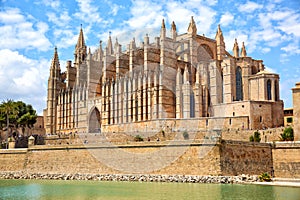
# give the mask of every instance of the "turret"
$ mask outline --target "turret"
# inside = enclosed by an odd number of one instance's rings
[[[111,33],[109,33],[109,36],[107,44],[107,49],[106,47],[107,53],[106,51],[107,55],[112,55],[113,54],[113,50],[111,37]]]
[[[171,25],[171,38],[174,40],[176,40],[177,35],[177,31],[176,26],[174,20]]]
[[[193,17],[192,15],[191,20],[189,24],[188,31],[187,29],[188,34],[192,34],[190,35],[195,36],[197,33],[197,28],[195,22],[193,18]]]
[[[242,46],[241,53],[241,57],[246,57],[247,55],[246,49],[243,41]]]
[[[162,22],[160,34],[160,38],[163,39],[165,39],[166,35],[166,29],[164,20],[163,18]]]
[[[75,62],[76,64],[80,64],[86,59],[87,53],[87,48],[85,44],[84,37],[83,33],[82,26],[81,26],[79,35],[77,43],[75,47],[75,54],[74,52],[75,58]]]
[[[238,58],[239,56],[239,47],[237,41],[237,39],[235,39],[235,41],[233,49],[233,53],[234,57]]]
[[[223,59],[225,55],[225,44],[222,31],[220,27],[220,25],[218,25],[218,27],[215,38],[216,39],[217,47],[217,59],[219,60],[223,60]]]

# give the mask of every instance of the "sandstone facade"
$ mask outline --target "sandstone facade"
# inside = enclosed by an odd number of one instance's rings
[[[84,35],[81,27],[74,55],[74,63],[68,61],[66,65],[66,72],[62,72],[56,47],[50,70],[48,88],[47,107],[44,111],[46,133],[99,132],[117,131],[116,126],[132,131],[140,131],[151,127],[155,131],[160,131],[167,127],[162,125],[161,121],[173,121],[177,125],[172,125],[178,128],[178,124],[182,125],[179,129],[191,128],[196,121],[197,127],[202,128],[210,127],[217,129],[237,127],[242,128],[257,129],[275,127],[283,125],[283,104],[279,96],[279,74],[270,73],[266,71],[262,60],[255,60],[247,55],[244,42],[240,51],[238,41],[234,42],[233,55],[226,51],[222,30],[219,25],[214,40],[197,34],[197,26],[192,17],[186,34],[177,34],[176,23],[172,22],[170,34],[168,34],[163,20],[160,32],[160,36],[155,38],[153,43],[149,43],[149,36],[145,33],[144,41],[138,46],[134,38],[124,51],[116,38],[114,46],[110,35],[104,50],[101,42],[95,52],[91,52],[85,44]]]

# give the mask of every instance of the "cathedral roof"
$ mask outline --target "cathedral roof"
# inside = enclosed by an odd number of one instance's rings
[[[264,70],[257,73],[258,74],[277,74],[266,70],[265,68]]]

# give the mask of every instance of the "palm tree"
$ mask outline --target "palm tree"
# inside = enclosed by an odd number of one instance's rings
[[[8,101],[3,101],[1,106],[0,108],[0,112],[6,115],[7,130],[6,133],[6,148],[8,148],[8,139],[9,123],[9,119],[10,117],[14,117],[18,114],[18,110],[16,105],[14,101],[10,99],[6,100]]]

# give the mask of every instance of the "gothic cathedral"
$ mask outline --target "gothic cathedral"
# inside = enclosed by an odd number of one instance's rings
[[[134,37],[124,50],[116,38],[114,45],[110,35],[104,49],[101,40],[98,48],[92,53],[86,46],[82,27],[80,31],[74,54],[74,62],[68,61],[66,65],[66,71],[62,73],[56,47],[50,68],[50,75],[48,80],[47,107],[44,111],[44,117],[46,132],[50,134],[75,132],[79,133],[96,132],[100,130],[106,132],[130,132],[147,130],[158,131],[168,127],[175,131],[195,129],[212,129],[217,128],[236,129],[240,128],[251,129],[258,129],[274,127],[283,125],[283,102],[279,96],[279,75],[266,71],[262,60],[256,60],[248,56],[243,42],[240,51],[237,39],[235,41],[232,54],[226,51],[222,30],[219,25],[214,40],[197,34],[196,24],[192,16],[186,33],[178,35],[175,23],[171,23],[171,31],[168,35],[163,19],[159,37],[155,37],[151,44],[146,33],[143,42],[137,45]]]

